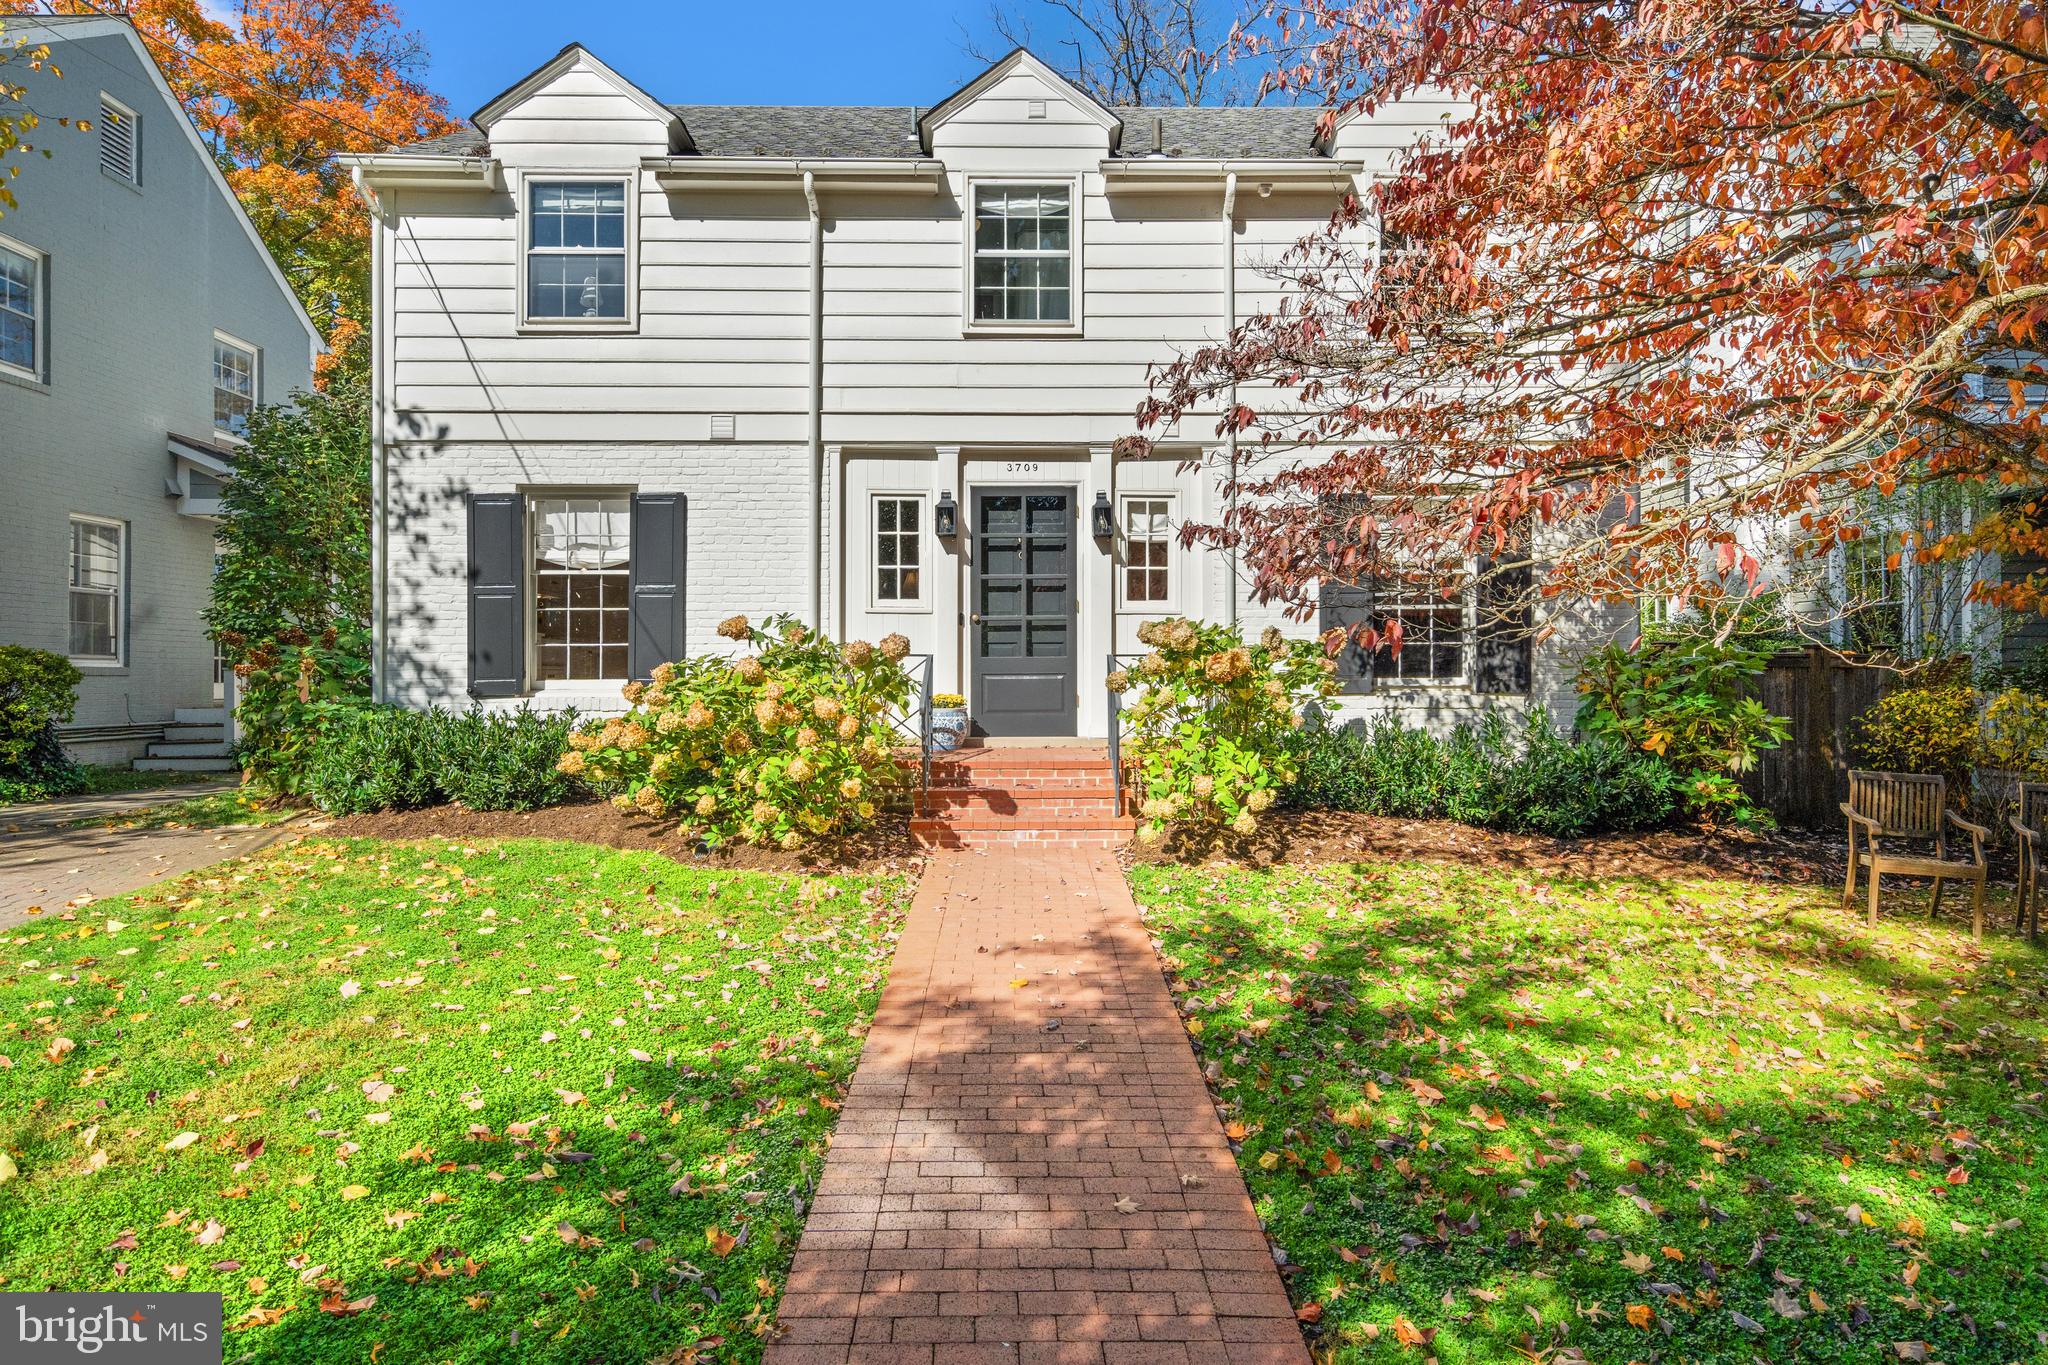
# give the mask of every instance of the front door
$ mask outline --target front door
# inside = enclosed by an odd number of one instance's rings
[[[975,566],[971,621],[975,660],[972,714],[980,732],[992,736],[1070,736],[1076,734],[1077,681],[1076,662],[1077,637],[1075,497],[1071,489],[1018,489],[977,490],[975,497]]]

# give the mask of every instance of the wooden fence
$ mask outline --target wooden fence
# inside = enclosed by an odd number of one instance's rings
[[[1757,768],[1742,780],[1743,788],[1785,825],[1817,829],[1837,828],[1842,822],[1838,805],[1847,798],[1847,773],[1852,764],[1853,721],[1899,677],[1895,671],[1850,660],[1816,647],[1772,656],[1758,681],[1757,695],[1768,709],[1793,721],[1791,734],[1781,747],[1763,754]]]

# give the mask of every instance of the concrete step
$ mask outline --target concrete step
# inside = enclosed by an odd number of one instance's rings
[[[225,725],[227,718],[225,707],[220,706],[210,707],[182,707],[174,708],[173,723],[183,725]]]
[[[179,738],[170,740],[153,742],[147,746],[147,756],[151,758],[178,758],[227,757],[231,752],[231,746],[224,740],[187,739]]]
[[[155,772],[228,773],[237,771],[237,764],[232,757],[147,757],[135,760],[132,766],[136,771]]]
[[[997,817],[965,815],[942,819],[914,819],[910,826],[913,839],[925,848],[964,848],[1011,845],[1088,848],[1114,847],[1124,842],[1135,828],[1135,820],[1093,816],[1049,817],[1024,822]]]
[[[163,739],[167,742],[179,743],[190,742],[224,742],[227,737],[225,724],[185,724],[173,723],[163,727]]]

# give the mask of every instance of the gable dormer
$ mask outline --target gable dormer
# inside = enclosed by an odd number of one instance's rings
[[[1027,50],[1019,47],[922,116],[917,127],[925,152],[954,164],[1033,168],[1067,160],[1092,163],[1113,153],[1121,137],[1122,123],[1115,113],[1084,93]]]
[[[493,156],[509,166],[533,165],[564,166],[636,165],[642,157],[667,155],[690,150],[689,134],[678,115],[578,44],[571,43],[541,67],[487,103],[472,119],[488,141]]]

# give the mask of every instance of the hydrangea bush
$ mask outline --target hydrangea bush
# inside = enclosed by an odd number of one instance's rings
[[[624,715],[591,723],[572,736],[559,769],[598,786],[617,786],[614,804],[655,817],[679,816],[684,829],[713,845],[739,842],[795,848],[811,840],[855,830],[872,821],[887,790],[902,780],[889,713],[907,705],[912,682],[901,665],[910,643],[895,633],[876,644],[858,640],[839,645],[788,617],[770,617],[761,629],[739,615],[722,622],[717,633],[754,651],[735,657],[702,656],[656,666],[648,683],[630,682],[623,691],[632,708]]]
[[[1255,643],[1247,643],[1235,627],[1206,625],[1174,617],[1141,625],[1137,637],[1152,649],[1136,667],[1111,674],[1109,688],[1120,694],[1131,737],[1124,750],[1136,762],[1141,842],[1159,842],[1171,827],[1223,829],[1247,836],[1295,775],[1287,738],[1302,722],[1302,707],[1335,694],[1334,664],[1315,641],[1291,641],[1269,626]]]

